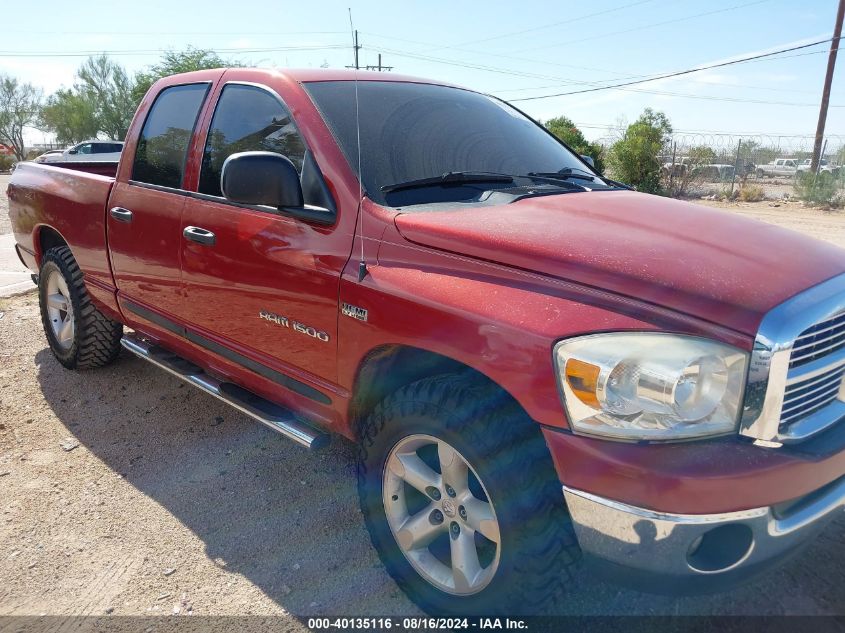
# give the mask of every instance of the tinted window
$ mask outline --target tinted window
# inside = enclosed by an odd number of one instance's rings
[[[199,188],[199,192],[216,196],[222,196],[220,185],[222,166],[226,158],[234,153],[248,151],[268,151],[282,154],[289,158],[301,174],[305,151],[305,147],[288,111],[277,98],[263,89],[251,86],[232,84],[224,88],[215,111],[209,131],[203,159]]]
[[[192,84],[167,88],[160,93],[152,107],[142,130],[137,146],[131,179],[142,182],[176,188],[181,187],[183,172],[188,146],[198,114],[208,88],[208,84]]]
[[[532,172],[557,172],[562,169],[585,170],[584,164],[552,136],[536,123],[505,103],[490,97],[466,90],[436,85],[400,82],[360,81],[358,86],[363,185],[369,197],[383,204],[388,203],[380,190],[382,186],[425,178],[437,177],[451,171],[478,171],[522,175]],[[355,82],[350,81],[311,82],[304,85],[329,125],[351,165],[355,166],[357,161]]]
[[[91,154],[92,152],[92,144],[84,144],[79,146],[78,145],[77,152],[79,154]]]

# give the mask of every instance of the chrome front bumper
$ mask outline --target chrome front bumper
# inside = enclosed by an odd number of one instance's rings
[[[739,580],[779,562],[790,551],[802,544],[839,511],[845,508],[845,476],[800,499],[775,506],[714,515],[692,515],[661,513],[610,500],[564,486],[563,491],[584,556],[617,577],[628,571],[633,581],[654,581],[658,590],[691,580],[687,585],[676,587],[681,591],[700,587],[708,588],[715,583],[718,588],[727,587],[731,578]]]

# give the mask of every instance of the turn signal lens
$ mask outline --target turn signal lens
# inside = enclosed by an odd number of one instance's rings
[[[600,367],[574,358],[571,358],[566,361],[565,370],[566,380],[574,395],[582,402],[587,405],[596,409],[601,408],[596,394],[600,372]]]

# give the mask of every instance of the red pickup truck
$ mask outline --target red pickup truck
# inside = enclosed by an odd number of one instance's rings
[[[581,558],[598,571],[641,588],[697,590],[727,587],[783,560],[845,506],[845,252],[825,243],[735,215],[636,192],[603,176],[523,113],[492,97],[440,83],[381,73],[230,69],[178,75],[157,82],[140,105],[113,174],[87,173],[85,164],[54,166],[24,163],[14,172],[8,191],[18,253],[38,284],[45,335],[58,361],[71,370],[112,363],[122,347],[300,443],[317,449],[334,433],[357,443],[360,503],[367,526],[387,570],[416,603],[432,613],[537,613],[562,597]]]

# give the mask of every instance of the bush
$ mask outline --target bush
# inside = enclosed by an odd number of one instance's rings
[[[707,167],[716,160],[716,155],[712,148],[705,146],[697,146],[690,149],[687,156],[674,159],[678,162],[661,167],[662,185],[663,192],[670,197],[682,198],[688,196],[694,189],[698,189],[707,179],[713,179],[712,169]],[[715,180],[720,180],[717,172]]]
[[[745,202],[755,202],[763,200],[765,196],[763,187],[751,184],[745,184],[739,189],[738,196],[739,200]]]
[[[806,171],[797,173],[794,186],[794,193],[797,198],[809,204],[817,206],[834,206],[839,198],[839,181],[834,175],[828,172],[822,172],[816,175]]]
[[[0,155],[0,172],[11,171],[12,165],[17,162],[15,158],[11,156],[4,155]]]
[[[628,126],[623,135],[610,149],[608,161],[613,178],[633,186],[638,190],[648,193],[658,193],[660,189],[661,164],[660,156],[672,128],[665,114],[646,108],[642,115],[632,124]]]
[[[589,156],[594,160],[596,170],[602,174],[605,168],[603,156],[603,149],[601,145],[597,143],[591,143],[585,138],[583,134],[571,120],[564,116],[560,116],[547,121],[544,125],[552,134],[565,143],[578,154]]]

